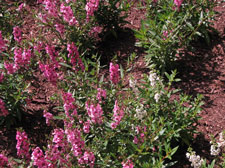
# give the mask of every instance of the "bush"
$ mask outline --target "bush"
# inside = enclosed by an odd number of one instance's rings
[[[171,0],[167,1],[161,0],[157,1],[148,0],[146,5],[144,7],[146,10],[146,19],[142,21],[140,30],[136,32],[136,37],[140,40],[136,45],[141,46],[146,49],[146,61],[147,65],[154,64],[162,71],[162,75],[167,69],[171,69],[173,62],[178,58],[179,50],[188,47],[191,41],[195,40],[199,37],[203,37],[209,44],[210,40],[210,35],[209,37],[210,30],[213,30],[211,21],[214,19],[215,13],[212,9],[218,4],[214,1],[208,0],[200,0],[194,1],[184,0]]]

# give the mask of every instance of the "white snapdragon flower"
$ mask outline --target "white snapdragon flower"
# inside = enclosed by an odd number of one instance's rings
[[[195,152],[193,152],[190,154],[191,153],[186,153],[186,156],[191,163],[191,166],[195,168],[200,168],[202,165],[204,161],[198,154],[197,156]]]
[[[223,132],[222,131],[219,135],[219,139],[218,146],[221,147],[225,147],[225,141]]]
[[[157,75],[155,72],[151,71],[149,75],[150,86],[151,85],[153,87],[155,87],[157,83],[161,84],[162,86],[162,81]]]
[[[156,93],[154,96],[155,101],[158,103],[159,100],[161,95],[160,93]]]
[[[149,79],[151,85],[153,88],[156,84],[156,81],[160,79],[159,78],[156,73],[152,72],[150,72]]]
[[[142,103],[140,106],[136,108],[136,112],[135,117],[139,119],[140,120],[141,120],[147,115],[147,111],[145,109],[144,111],[144,106]]]
[[[135,88],[137,81],[132,79],[129,80],[129,85],[131,88]]]
[[[221,150],[220,147],[214,144],[212,144],[210,148],[210,153],[212,156],[216,156],[219,155]]]

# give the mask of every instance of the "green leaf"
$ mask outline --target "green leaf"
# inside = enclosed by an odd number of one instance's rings
[[[124,71],[122,65],[120,63],[120,71],[121,77],[123,80],[124,76]]]
[[[63,66],[68,68],[72,68],[73,67],[67,64],[62,62],[58,63]]]

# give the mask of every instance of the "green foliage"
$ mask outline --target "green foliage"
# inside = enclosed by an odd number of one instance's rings
[[[210,43],[210,37],[209,35],[210,31],[215,31],[212,27],[211,21],[214,19],[215,13],[216,12],[212,9],[218,4],[214,1],[206,0],[200,0],[194,1],[184,0],[179,8],[176,5],[173,0],[165,1],[167,0],[160,0],[155,3],[150,0],[148,0],[144,8],[146,8],[146,19],[142,21],[140,30],[136,31],[136,37],[140,40],[136,45],[146,48],[146,61],[148,65],[152,64],[152,63],[157,65],[157,68],[161,70],[163,74],[167,69],[171,69],[173,63],[177,58],[179,54],[179,49],[187,48],[191,41],[196,40],[200,37],[206,40],[207,43]]]
[[[5,104],[6,108],[7,109],[9,113],[6,117],[0,116],[0,125],[6,125],[8,129],[9,128],[13,125],[15,125],[21,121],[21,118],[23,114],[25,111],[24,110],[28,100],[30,97],[31,96],[28,92],[29,85],[27,81],[25,81],[24,76],[21,74],[17,73],[12,75],[5,74],[4,79],[0,84],[0,99],[2,99]]]
[[[193,99],[189,96],[182,94],[177,90],[171,90],[172,82],[179,80],[175,78],[176,72],[173,72],[171,75],[167,74],[168,79],[168,83],[164,85],[162,81],[159,77],[154,78],[154,85],[151,77],[145,75],[141,82],[130,88],[123,88],[123,81],[115,86],[104,80],[104,77],[99,74],[100,65],[88,60],[86,61],[86,71],[74,73],[67,69],[65,76],[65,80],[61,82],[61,86],[65,92],[71,92],[75,100],[77,112],[79,117],[74,116],[76,128],[82,129],[82,124],[79,124],[78,120],[84,122],[92,119],[87,114],[85,107],[86,102],[96,105],[100,102],[96,98],[97,92],[97,88],[101,88],[107,91],[107,98],[100,104],[103,110],[103,124],[91,124],[90,132],[87,134],[83,133],[82,136],[88,149],[95,153],[96,161],[96,167],[118,167],[123,160],[131,159],[136,167],[161,167],[167,165],[173,165],[174,163],[169,161],[177,150],[179,146],[173,146],[174,143],[178,144],[182,142],[189,143],[196,129],[193,124],[198,121],[202,103],[201,96]],[[119,107],[124,110],[124,116],[116,129],[110,128],[113,121],[113,114],[114,104],[117,99],[119,103]],[[154,96],[158,93],[160,93],[159,100]],[[138,138],[138,143],[134,143],[134,138]],[[63,114],[65,120],[69,121],[65,114]],[[180,95],[177,99],[172,98],[176,95]],[[63,107],[59,108],[63,111]]]
[[[95,12],[96,21],[99,26],[103,28],[103,33],[101,33],[105,36],[103,38],[111,34],[115,36],[117,39],[117,32],[123,25],[128,24],[130,23],[124,20],[127,18],[127,13],[130,7],[130,4],[126,1],[128,0],[123,1],[119,0],[108,0],[101,3],[100,3],[98,11]]]

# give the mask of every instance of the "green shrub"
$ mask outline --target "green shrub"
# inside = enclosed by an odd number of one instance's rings
[[[167,69],[171,69],[173,63],[177,58],[179,53],[179,49],[185,49],[189,45],[191,41],[195,40],[199,37],[203,37],[209,44],[210,38],[209,36],[210,30],[213,30],[211,21],[212,21],[215,15],[215,11],[212,9],[218,4],[214,1],[208,0],[199,0],[195,1],[183,0],[171,0],[167,1],[163,0],[159,0],[155,2],[151,0],[148,0],[146,5],[144,7],[146,10],[146,19],[141,21],[141,26],[140,30],[136,31],[136,37],[140,40],[136,45],[141,46],[146,49],[146,61],[147,65],[154,64],[162,71],[162,75]]]

